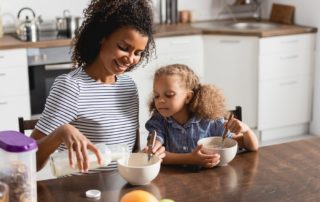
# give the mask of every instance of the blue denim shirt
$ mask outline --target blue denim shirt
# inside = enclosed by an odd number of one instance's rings
[[[147,122],[145,125],[146,129],[150,132],[156,130],[157,134],[157,138],[165,147],[167,151],[177,153],[190,153],[195,149],[197,145],[197,141],[202,138],[213,136],[222,136],[224,129],[224,118],[213,120],[200,119],[195,117],[193,117],[185,124],[183,126],[179,124],[172,118],[166,118],[162,116],[158,113],[155,113]],[[232,133],[228,132],[227,137],[232,137]]]

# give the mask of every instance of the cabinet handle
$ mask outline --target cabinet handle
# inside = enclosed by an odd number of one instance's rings
[[[2,101],[4,102],[0,102],[0,105],[7,105],[9,103],[6,101]]]
[[[292,40],[283,41],[279,42],[282,44],[294,44],[299,42],[299,40],[297,39]]]
[[[174,45],[183,45],[191,43],[190,42],[186,40],[182,41],[173,41],[169,44]]]
[[[238,44],[242,41],[238,40],[220,40],[220,43],[225,44]]]
[[[286,60],[295,59],[299,57],[298,55],[291,55],[289,56],[280,56],[280,60]]]
[[[2,76],[6,76],[6,73],[0,73],[1,78]]]
[[[293,80],[293,81],[284,82],[280,82],[280,86],[294,85],[298,83],[298,81],[297,80]]]

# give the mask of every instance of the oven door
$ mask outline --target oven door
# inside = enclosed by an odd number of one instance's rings
[[[52,85],[56,77],[62,74],[63,74],[67,73],[71,71],[72,67],[71,63],[62,63],[64,64],[45,65],[29,66],[29,81],[31,108],[31,113],[33,117],[38,117],[42,112],[43,111],[47,96],[48,96]]]

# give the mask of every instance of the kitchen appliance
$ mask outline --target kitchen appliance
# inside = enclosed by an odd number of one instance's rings
[[[28,61],[29,83],[30,96],[31,108],[31,113],[33,118],[38,118],[42,112],[44,108],[45,102],[48,95],[51,87],[56,77],[62,74],[67,73],[72,69],[70,47],[68,46],[64,46],[60,47],[40,48],[31,48],[27,49]]]
[[[56,20],[56,28],[58,32],[59,35],[64,35],[68,37],[69,38],[73,38],[75,35],[78,29],[82,23],[82,18],[80,17],[76,17],[71,15],[69,10],[64,10],[63,13],[63,17],[57,17]]]
[[[29,41],[34,42],[38,41],[39,37],[39,23],[42,21],[40,17],[36,17],[36,15],[34,11],[30,8],[29,7],[25,7],[21,9],[20,9],[17,15],[18,21],[17,27],[16,31],[19,38],[24,41]],[[21,14],[25,12],[26,11],[27,11],[31,12],[32,16],[32,17],[26,14],[24,19],[21,19]]]
[[[9,187],[9,201],[21,201],[36,202],[37,200],[36,168],[36,158],[37,144],[35,140],[24,135],[24,134],[14,131],[0,131],[0,180],[6,183]]]

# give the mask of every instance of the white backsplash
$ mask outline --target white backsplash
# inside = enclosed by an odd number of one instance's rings
[[[83,16],[83,10],[88,4],[90,0],[27,0],[0,0],[0,11],[3,18],[3,23],[5,28],[5,32],[10,32],[14,31],[18,12],[21,8],[25,7],[29,7],[35,11],[36,15],[40,15],[44,21],[43,26],[54,23],[56,17],[61,17],[63,14],[63,10],[67,9],[70,10],[71,14],[75,16]],[[223,1],[230,1],[228,0],[178,0],[178,10],[192,10],[192,20],[197,21],[215,19],[219,16],[219,18],[224,16],[218,14],[226,9],[223,8]],[[160,22],[157,18],[157,12],[158,8],[155,8],[155,22]],[[154,3],[161,0],[152,0]]]

